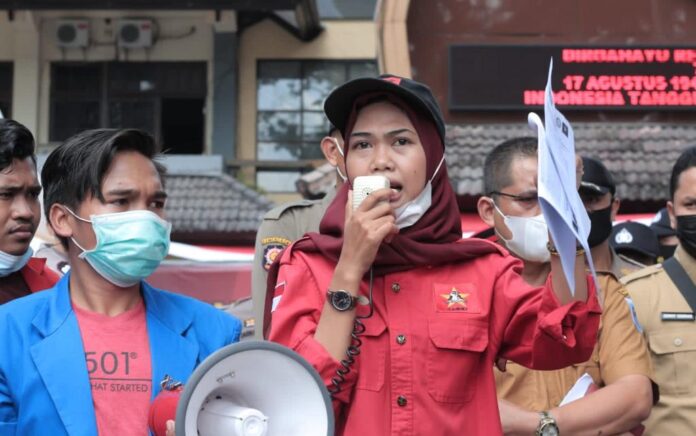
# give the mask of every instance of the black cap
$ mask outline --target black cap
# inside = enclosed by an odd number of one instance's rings
[[[624,222],[614,226],[609,241],[612,248],[618,253],[625,253],[636,252],[650,257],[656,260],[660,255],[660,250],[658,240],[656,234],[647,226],[638,222]]]
[[[597,194],[605,194],[609,192],[613,195],[615,194],[615,186],[612,175],[602,163],[602,162],[594,158],[582,156],[583,166],[583,174],[580,186],[580,191]]]
[[[355,99],[363,94],[383,92],[393,94],[401,98],[415,109],[429,116],[436,126],[443,142],[445,137],[445,124],[438,104],[429,87],[417,81],[392,75],[386,74],[377,78],[369,77],[355,79],[340,86],[333,90],[324,103],[324,110],[329,120],[344,134],[346,127]]]
[[[666,206],[656,213],[656,214],[653,218],[651,223],[649,227],[657,236],[659,238],[676,235],[676,231],[672,229],[667,210]]]

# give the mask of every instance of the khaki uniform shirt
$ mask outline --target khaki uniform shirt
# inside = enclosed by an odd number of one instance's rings
[[[653,407],[650,417],[645,423],[647,435],[679,435],[694,434],[696,430],[696,326],[693,321],[663,321],[661,314],[666,313],[694,313],[679,290],[659,264],[645,268],[622,279],[634,303],[638,319],[648,344],[655,372],[654,380],[660,387],[660,399],[657,405]],[[675,256],[692,280],[696,280],[696,260],[679,246],[676,250]]]
[[[630,308],[625,298],[626,291],[613,274],[598,272],[598,280],[603,300],[603,310],[600,323],[599,337],[589,361],[553,371],[536,371],[525,368],[512,362],[508,362],[506,372],[501,372],[496,368],[494,372],[498,397],[530,410],[539,411],[548,410],[559,405],[567,393],[584,373],[591,375],[595,383],[600,387],[614,382],[623,376],[637,374],[652,378],[650,358],[645,342],[634,324]]]
[[[268,269],[280,252],[287,246],[309,232],[317,232],[322,218],[326,210],[335,197],[336,192],[333,188],[320,200],[302,200],[281,205],[266,213],[256,235],[255,252],[252,270],[252,297],[254,320],[255,330],[254,335],[258,340],[262,338],[262,325],[263,321]]]

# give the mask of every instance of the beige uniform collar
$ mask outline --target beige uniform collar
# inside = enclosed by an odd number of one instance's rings
[[[596,272],[602,274],[609,274],[618,280],[622,277],[631,273],[646,266],[634,261],[629,261],[619,255],[610,247],[611,262],[611,266],[609,270],[603,269],[597,269]]]
[[[683,248],[680,243],[676,248],[674,256],[679,262],[692,280],[696,283],[696,260],[688,253]]]

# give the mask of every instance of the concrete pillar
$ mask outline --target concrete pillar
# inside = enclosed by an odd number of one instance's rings
[[[12,117],[26,126],[38,139],[39,118],[38,120],[40,97],[41,81],[40,36],[39,26],[35,22],[33,13],[27,12],[22,12],[15,15],[15,19],[11,24],[14,28],[13,36],[14,56],[13,89]]]
[[[236,158],[237,109],[238,93],[238,37],[236,32],[220,32],[214,34],[213,77],[213,87],[209,92],[213,92],[213,119],[211,153],[222,155],[226,162]]]

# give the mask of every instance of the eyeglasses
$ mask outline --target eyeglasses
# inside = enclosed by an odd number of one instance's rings
[[[538,202],[538,193],[532,193],[520,195],[511,194],[499,191],[493,191],[489,193],[488,192],[487,196],[491,196],[496,195],[502,196],[510,198],[515,201],[525,204],[530,204]]]

